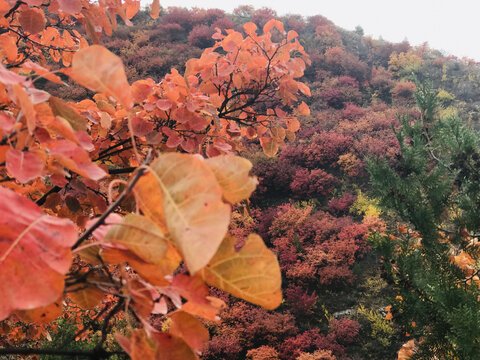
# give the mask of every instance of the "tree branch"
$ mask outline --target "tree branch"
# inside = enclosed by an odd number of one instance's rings
[[[126,353],[122,351],[106,351],[103,349],[83,350],[77,349],[73,350],[59,349],[45,349],[23,348],[0,348],[0,355],[59,355],[75,357],[82,356],[88,357],[92,359],[106,359],[114,355],[126,355]]]
[[[75,249],[94,232],[97,228],[103,224],[105,220],[120,204],[129,194],[132,190],[135,185],[141,177],[145,173],[145,169],[140,169],[137,173],[133,178],[127,187],[117,199],[114,203],[112,203],[106,211],[98,219],[91,227],[82,234],[74,245],[73,244],[72,250]],[[147,156],[145,161],[145,165],[149,165],[151,158],[152,152],[150,151]]]

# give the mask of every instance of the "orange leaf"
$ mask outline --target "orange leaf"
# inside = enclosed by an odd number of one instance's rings
[[[285,121],[287,128],[288,131],[295,132],[299,130],[300,128],[300,124],[297,118],[293,117],[287,117],[285,120]]]
[[[130,92],[130,87],[127,80],[123,64],[120,58],[102,46],[94,45],[79,51],[74,55],[72,63],[72,78],[80,84],[94,91],[99,92],[112,97],[122,104],[129,108],[132,106],[132,100]]]
[[[6,167],[8,172],[21,183],[26,183],[31,180],[41,175],[44,167],[44,161],[39,155],[34,152],[25,151],[21,151],[13,149],[9,149],[6,155]]]
[[[260,138],[260,143],[265,154],[269,157],[274,157],[276,154],[278,150],[278,144],[276,140],[272,138],[268,137],[264,137]]]
[[[39,33],[45,29],[46,21],[43,11],[37,8],[27,8],[21,12],[18,19],[20,24],[24,31],[28,32],[31,34],[35,34]]]
[[[166,276],[168,276],[179,266],[182,259],[175,248],[169,244],[168,249],[165,255],[161,260],[157,260],[154,264],[148,263],[133,253],[133,251],[114,248],[106,248],[102,250],[101,255],[103,260],[107,263],[114,264],[127,263],[144,279],[156,286],[166,286],[170,283],[166,280]]]
[[[32,134],[36,126],[36,112],[34,108],[33,104],[30,98],[24,89],[20,84],[14,84],[13,87],[13,91],[16,97],[24,116],[25,116],[29,133]]]
[[[138,0],[126,0],[123,5],[124,5],[127,19],[131,19],[139,11],[140,7],[140,1]]]
[[[402,345],[401,349],[398,351],[398,355],[397,360],[407,360],[409,359],[416,353],[417,347],[414,339],[411,340]]]
[[[29,310],[17,310],[15,313],[22,321],[27,322],[32,322],[45,324],[53,321],[60,317],[62,313],[62,305],[63,297],[61,297],[51,304],[41,307]]]
[[[196,351],[200,351],[203,349],[204,345],[209,339],[209,332],[201,322],[195,317],[183,311],[175,311],[170,317],[172,321],[169,331],[171,334],[183,339],[190,347]]]
[[[193,155],[173,153],[167,153],[159,156],[151,165],[152,171],[140,179],[134,190],[138,205],[145,215],[161,226],[166,226],[171,240],[180,250],[191,273],[194,273],[207,264],[216,251],[226,233],[230,218],[230,206],[222,202],[222,189],[218,184],[214,174],[203,159]]]
[[[148,337],[144,330],[135,329],[129,337],[126,337],[118,333],[116,334],[116,338],[121,347],[129,354],[132,360],[153,360],[157,359],[180,360],[198,360],[198,358],[193,351],[183,339],[166,333],[155,333],[151,334],[151,337]]]
[[[0,16],[2,16],[10,10],[10,7],[8,3],[4,0],[0,0]]]
[[[172,282],[172,288],[188,301],[181,306],[182,310],[194,315],[197,315],[210,320],[215,321],[219,320],[218,315],[220,311],[225,305],[223,301],[217,298],[208,296],[209,291],[208,288],[200,276],[188,276],[184,274],[180,274],[175,276]]]
[[[285,29],[284,31],[283,23],[280,21],[275,19],[271,19],[264,25],[263,30],[264,34],[265,34],[271,31],[271,29],[275,27],[276,28],[281,32],[279,33],[285,34]]]
[[[72,301],[81,308],[86,310],[91,309],[97,306],[101,305],[104,295],[103,291],[99,290],[96,286],[92,285],[87,285],[86,288],[83,288],[77,291],[70,292],[68,296],[69,296]]]
[[[158,18],[161,8],[160,9],[160,4],[159,0],[153,0],[153,1],[150,8],[150,16],[155,19]]]
[[[205,268],[201,270],[200,274],[208,284],[228,292],[234,296],[271,310],[279,306],[282,301],[280,268],[276,256],[265,245],[262,239],[257,234],[250,234],[247,239],[245,245],[237,252],[235,245],[237,241],[234,237],[227,235],[213,258]]]
[[[302,102],[297,108],[297,110],[298,114],[303,115],[310,115],[310,110],[308,106],[305,102]]]
[[[17,45],[16,44],[15,37],[11,36],[8,34],[4,34],[0,36],[0,43],[3,51],[9,62],[13,62],[16,60],[18,53]]]
[[[52,111],[55,116],[59,116],[66,120],[69,123],[73,130],[78,131],[83,131],[87,130],[87,122],[86,118],[78,113],[75,109],[62,99],[52,96],[49,99],[49,103],[51,107]]]
[[[287,35],[287,41],[293,40],[294,38],[298,37],[298,33],[294,30],[290,30]]]
[[[155,84],[154,83],[151,79],[147,79],[145,80],[139,80],[133,83],[131,87],[133,101],[136,103],[141,103],[153,92]]]
[[[311,96],[311,94],[310,90],[308,86],[301,82],[297,82],[298,88],[300,91],[302,93],[307,96]]]
[[[256,24],[252,22],[249,22],[243,25],[243,26],[245,30],[246,34],[250,35],[251,36],[255,36],[256,34],[257,26]]]
[[[251,194],[255,189],[258,182],[256,178],[248,175],[252,167],[252,165],[250,161],[242,157],[229,155],[222,155],[205,160],[215,174],[217,180],[223,191],[223,195],[226,200],[232,204],[236,203],[249,198]]]
[[[64,289],[64,276],[69,269],[72,259],[70,249],[77,239],[77,233],[73,224],[70,220],[44,215],[39,207],[31,201],[10,190],[0,187],[0,214],[0,239],[0,285],[0,320],[4,319],[15,309],[24,310],[33,309],[51,304],[58,299]]]
[[[207,296],[206,298],[209,302],[200,303],[191,301],[187,301],[182,307],[182,310],[191,314],[213,321],[219,321],[220,319],[218,315],[222,308],[227,307],[224,301],[218,298]]]

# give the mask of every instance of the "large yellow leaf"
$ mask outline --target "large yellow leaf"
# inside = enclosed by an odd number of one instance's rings
[[[151,172],[141,178],[135,188],[135,194],[140,208],[145,215],[161,226],[165,224],[170,237],[175,245],[179,248],[191,273],[195,273],[207,264],[214,255],[227,231],[230,219],[230,206],[222,201],[222,190],[213,172],[202,158],[190,154],[164,153],[151,164]]]
[[[134,214],[130,214],[125,217],[121,223],[113,225],[105,236],[104,241],[119,243],[123,245],[129,249],[142,259],[154,264],[162,260],[168,248],[167,241],[165,234],[157,225],[145,216]]]
[[[223,195],[226,200],[232,204],[236,203],[249,198],[251,194],[255,189],[258,182],[256,178],[248,175],[252,167],[252,165],[250,161],[242,157],[229,155],[223,155],[207,159],[207,163],[214,173],[223,191]]]
[[[115,99],[122,104],[128,107],[132,107],[132,101],[130,91],[130,87],[127,80],[122,61],[119,57],[100,45],[94,45],[78,51],[73,57],[72,64],[72,78],[77,82],[93,91],[102,93]]]
[[[282,300],[281,287],[281,277],[280,268],[276,257],[266,246],[260,236],[251,233],[240,251],[236,251],[235,247],[236,239],[228,234],[213,258],[207,266],[201,270],[200,274],[207,283],[228,292],[234,296],[258,305],[270,310],[279,306]]]

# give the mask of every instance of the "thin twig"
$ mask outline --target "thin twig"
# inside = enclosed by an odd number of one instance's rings
[[[94,224],[80,236],[76,243],[73,245],[72,250],[75,249],[95,231],[99,226],[103,225],[105,220],[120,204],[130,193],[135,185],[141,177],[145,174],[146,169],[140,168],[127,187],[121,194],[114,203],[112,203],[106,211],[106,212],[102,214]],[[150,151],[147,156],[144,164],[148,166],[151,160],[152,152]]]

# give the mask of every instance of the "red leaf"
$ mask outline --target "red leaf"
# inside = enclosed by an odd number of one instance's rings
[[[4,84],[5,85],[13,85],[26,82],[26,77],[24,76],[19,75],[13,72],[6,69],[4,65],[0,62],[0,82]]]
[[[99,180],[107,175],[103,169],[91,162],[91,160],[88,154],[85,150],[69,140],[58,140],[50,146],[50,155],[54,156],[57,161],[67,168],[85,177],[87,177],[93,180]]]
[[[6,319],[13,310],[26,310],[48,305],[56,301],[64,290],[64,276],[70,267],[72,259],[70,249],[77,239],[77,233],[73,224],[70,220],[45,215],[38,206],[26,198],[10,190],[0,187],[0,240],[0,293],[0,320]]]
[[[42,171],[44,167],[44,160],[37,154],[33,152],[23,151],[16,150],[12,148],[7,151],[6,158],[6,167],[8,172],[21,183],[26,183],[31,180],[41,175]]]
[[[154,130],[154,126],[153,123],[149,122],[142,118],[136,117],[131,120],[132,130],[134,135],[137,136],[142,137]]]
[[[10,115],[4,112],[0,112],[0,129],[6,132],[10,132],[13,128],[15,123],[15,119]]]
[[[35,8],[28,8],[20,13],[18,20],[24,31],[28,32],[32,34],[37,34],[45,29],[46,21],[43,11],[39,9]]]
[[[161,99],[156,102],[156,106],[161,110],[163,110],[165,111],[171,108],[172,106],[172,101],[168,99]]]
[[[81,0],[58,0],[59,7],[59,11],[60,10],[73,15],[80,13],[82,9],[82,4]]]

